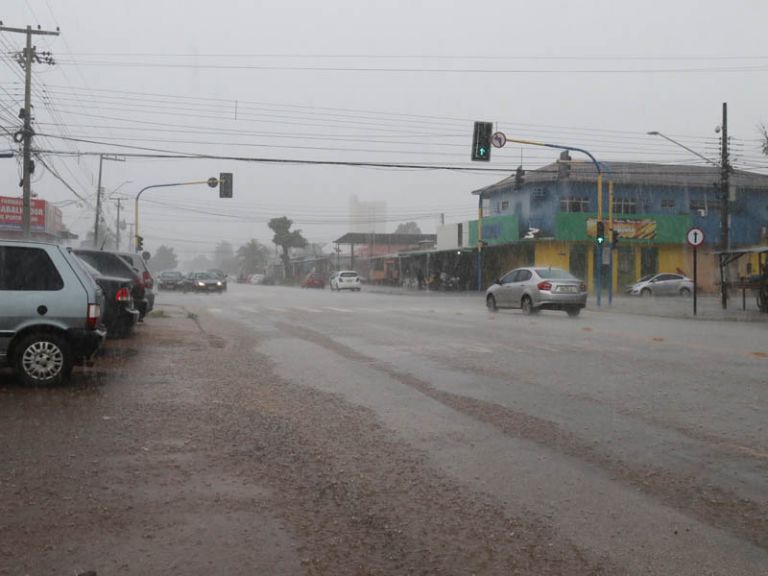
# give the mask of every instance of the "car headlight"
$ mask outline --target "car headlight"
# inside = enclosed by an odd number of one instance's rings
[[[204,287],[205,285],[205,283],[203,282],[198,282],[197,285],[199,287]]]
[[[220,281],[218,281],[217,284],[217,286],[222,286],[222,282]]]

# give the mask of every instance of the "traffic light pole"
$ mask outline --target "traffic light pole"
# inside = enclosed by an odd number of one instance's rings
[[[595,167],[598,175],[597,193],[598,211],[598,222],[602,222],[602,184],[603,172],[599,163],[593,155],[588,151],[584,149],[575,147],[556,144],[525,140],[505,138],[505,142],[511,142],[577,152],[584,154],[591,160]],[[602,278],[602,269],[603,243],[597,242],[596,269],[596,303],[598,307],[601,306]]]
[[[140,235],[139,222],[139,201],[142,194],[149,189],[170,187],[174,187],[192,185],[207,184],[212,187],[218,186],[218,179],[213,178],[206,180],[200,181],[180,182],[176,183],[160,184],[151,185],[143,188],[136,194],[134,205],[134,250],[137,252],[141,252],[143,245],[143,239]],[[215,181],[213,185],[211,185],[212,181]]]

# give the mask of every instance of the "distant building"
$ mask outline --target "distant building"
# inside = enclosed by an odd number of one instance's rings
[[[31,237],[38,240],[43,240],[56,242],[76,238],[77,236],[70,234],[64,226],[61,209],[42,199],[31,199],[31,214],[30,229]],[[21,238],[23,234],[22,222],[23,218],[23,201],[21,197],[14,197],[0,196],[0,236],[7,238]]]

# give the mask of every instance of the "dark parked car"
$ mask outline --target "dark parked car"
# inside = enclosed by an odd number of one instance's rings
[[[163,271],[158,276],[158,290],[176,290],[185,277],[180,271]]]
[[[106,335],[102,322],[104,295],[102,290],[75,260],[69,252],[58,245],[40,242],[0,240],[0,366],[10,365],[23,383],[30,385],[48,385],[59,384],[68,378],[74,365],[88,361],[100,347]]]
[[[192,272],[179,285],[179,289],[184,292],[213,292],[222,293],[224,289],[222,281],[213,275],[207,272]]]
[[[154,286],[154,279],[145,259],[140,254],[127,252],[118,252],[117,254],[124,260],[130,264],[139,274],[145,289],[145,298],[148,304],[146,313],[150,311],[154,308],[155,297]]]
[[[139,271],[114,252],[78,248],[72,249],[73,253],[92,266],[105,276],[128,279],[133,283],[132,294],[134,305],[140,312],[140,322],[151,309],[147,296],[147,292],[144,281]]]
[[[108,337],[119,338],[124,338],[130,335],[139,318],[139,312],[134,306],[132,294],[133,286],[132,282],[124,278],[120,278],[105,276],[85,261],[78,257],[77,261],[101,288],[104,293],[103,323],[107,330]]]

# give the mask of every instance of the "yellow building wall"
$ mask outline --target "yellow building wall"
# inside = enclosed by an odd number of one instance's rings
[[[687,255],[687,250],[685,246],[672,246],[667,245],[659,247],[658,256],[658,272],[675,273],[679,271],[692,278],[692,260]]]
[[[535,248],[535,262],[536,266],[547,266],[558,267],[568,271],[569,265],[569,247],[567,242],[537,242]]]

